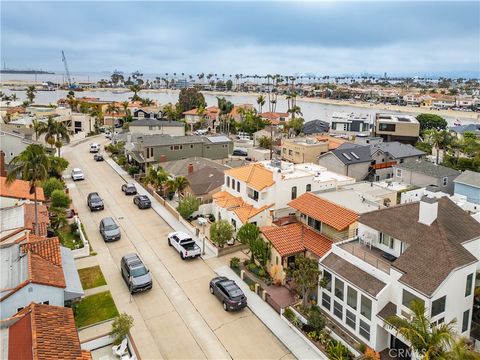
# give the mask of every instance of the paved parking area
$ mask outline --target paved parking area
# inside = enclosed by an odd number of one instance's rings
[[[135,318],[132,335],[143,359],[189,359],[212,358],[272,359],[293,358],[288,350],[248,308],[238,313],[225,312],[219,302],[208,292],[208,282],[215,274],[208,264],[201,259],[182,261],[177,252],[168,246],[165,235],[173,230],[151,209],[141,211],[133,205],[132,198],[124,195],[120,189],[123,181],[107,163],[93,161],[93,155],[88,152],[88,141],[73,147],[68,147],[62,152],[70,163],[70,167],[81,167],[87,180],[74,183],[67,179],[71,195],[97,257],[97,261],[105,276],[116,304],[120,312],[127,312]],[[150,269],[154,281],[153,290],[131,296],[120,274],[119,265],[121,257],[130,252],[137,252]],[[105,216],[112,216],[121,227],[122,239],[113,243],[104,243],[98,231],[99,222]],[[86,204],[86,196],[96,190],[105,201],[105,211],[91,213]]]

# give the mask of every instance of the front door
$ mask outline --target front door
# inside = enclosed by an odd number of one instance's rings
[[[394,336],[390,334],[390,344],[389,355],[397,359],[406,360],[411,360],[411,353],[412,351],[410,347],[406,344]]]

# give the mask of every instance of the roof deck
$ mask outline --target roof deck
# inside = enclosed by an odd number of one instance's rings
[[[383,251],[372,246],[366,245],[360,242],[358,238],[340,245],[338,246],[354,255],[367,263],[388,274],[390,273],[391,262],[383,256],[384,252]]]

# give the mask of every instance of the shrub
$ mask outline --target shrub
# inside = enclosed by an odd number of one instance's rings
[[[70,229],[71,233],[76,233],[78,229],[78,225],[75,221],[70,224]]]
[[[307,337],[312,340],[315,341],[318,339],[317,333],[315,331],[311,331],[307,333]]]
[[[293,319],[294,316],[295,318],[295,316],[292,310],[289,307],[285,309],[283,314],[285,318],[287,318],[289,320]]]
[[[125,313],[122,313],[113,320],[112,327],[110,334],[114,339],[113,343],[117,345],[120,344],[129,332],[130,329],[133,325],[133,321],[134,321],[133,317]]]
[[[226,242],[232,238],[233,234],[233,227],[228,221],[224,220],[220,220],[213,223],[210,228],[210,238],[213,243],[219,247],[223,247]]]
[[[252,272],[257,268],[255,264],[254,263],[250,263],[247,265],[247,269]]]
[[[260,269],[258,272],[258,275],[263,278],[264,276],[265,278],[266,273],[264,269]]]
[[[327,345],[327,353],[329,357],[329,359],[336,360],[343,360],[350,359],[352,358],[352,354],[350,352],[342,343],[332,339],[331,338]]]
[[[62,190],[64,189],[64,185],[62,181],[61,180],[54,177],[51,177],[43,183],[43,187],[44,193],[47,198],[50,198],[53,191],[56,190]]]
[[[326,322],[324,316],[318,311],[312,309],[316,309],[316,307],[312,307],[312,308],[309,312],[308,320],[308,324],[315,330],[313,331],[320,332],[324,329]]]
[[[232,257],[230,260],[230,267],[233,268],[238,268],[240,261],[241,260],[237,257]]]
[[[135,166],[129,166],[128,170],[128,174],[131,176],[132,176],[139,173],[140,171],[139,167]]]
[[[255,283],[251,284],[250,283],[249,287],[251,291],[255,292]]]
[[[117,161],[118,165],[123,166],[126,164],[126,159],[125,155],[120,155],[119,157],[118,155]]]
[[[201,202],[200,199],[194,197],[190,195],[186,195],[180,202],[177,208],[177,210],[184,219],[188,219],[194,212],[198,210]]]
[[[52,207],[57,208],[68,208],[69,204],[70,204],[71,200],[68,195],[61,190],[57,190],[52,191],[51,198],[51,203]]]

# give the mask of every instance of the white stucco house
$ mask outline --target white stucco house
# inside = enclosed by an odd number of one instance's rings
[[[447,323],[456,318],[454,330],[459,334],[468,338],[470,333],[474,291],[475,275],[480,269],[480,224],[449,199],[424,196],[420,201],[362,214],[358,220],[358,237],[334,244],[329,252],[319,261],[321,270],[328,283],[326,287],[319,287],[319,307],[354,337],[377,351],[402,350],[410,348],[407,341],[385,326],[385,319],[395,315],[409,318],[411,311],[409,307],[412,300],[416,299],[424,303],[433,324]]]

